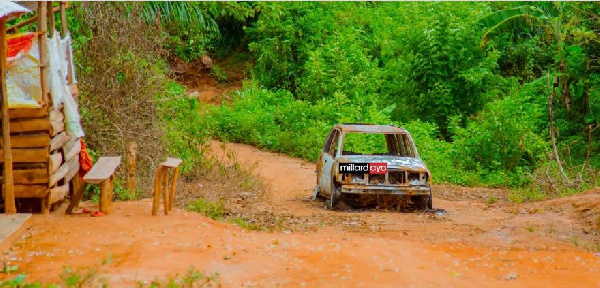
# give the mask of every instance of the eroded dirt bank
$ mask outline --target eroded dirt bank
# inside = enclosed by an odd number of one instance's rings
[[[208,273],[219,273],[223,286],[288,287],[479,287],[600,287],[600,258],[594,254],[599,238],[595,225],[600,191],[591,191],[582,195],[536,203],[514,205],[503,200],[505,191],[484,189],[437,186],[434,207],[447,210],[446,216],[427,213],[394,213],[374,210],[333,212],[323,209],[323,202],[309,200],[315,181],[314,164],[239,144],[226,144],[225,148],[236,152],[238,161],[243,165],[256,166],[256,172],[270,184],[272,190],[264,201],[252,208],[259,213],[266,212],[295,219],[295,225],[276,233],[248,231],[212,220],[197,214],[177,210],[170,216],[150,217],[151,201],[113,203],[114,215],[98,218],[86,216],[65,216],[62,210],[47,216],[35,215],[31,229],[14,246],[9,255],[15,264],[32,279],[46,282],[58,280],[63,266],[78,268],[92,267],[98,269],[98,275],[116,287],[132,287],[139,281],[148,281],[185,272],[190,265]],[[222,144],[213,141],[212,146],[217,156],[225,159]],[[500,201],[489,206],[483,199],[492,195]]]

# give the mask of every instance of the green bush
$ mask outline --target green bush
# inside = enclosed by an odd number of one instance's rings
[[[183,173],[190,172],[195,167],[201,167],[206,164],[205,159],[202,153],[202,147],[208,134],[207,130],[202,126],[204,121],[201,116],[198,103],[196,99],[188,97],[184,87],[174,82],[169,82],[166,88],[167,94],[164,101],[158,103],[161,112],[160,116],[166,128],[166,134],[164,140],[171,156],[178,157],[183,160],[181,167]]]
[[[543,117],[545,107],[527,93],[531,90],[517,91],[501,100],[490,102],[481,113],[467,121],[465,129],[455,124],[452,128],[454,142],[444,141],[437,125],[416,120],[401,124],[411,133],[420,155],[431,170],[434,182],[467,185],[485,185],[497,187],[521,187],[529,183],[527,175],[537,167],[545,154],[549,143],[535,132],[541,125],[538,120]],[[381,124],[398,123],[391,121],[388,114],[394,107],[381,108],[376,101],[366,101],[364,107],[348,99],[344,94],[336,93],[332,98],[319,100],[314,103],[295,99],[290,92],[283,90],[274,91],[261,88],[254,82],[247,82],[243,89],[232,96],[230,104],[219,106],[205,105],[204,121],[213,135],[222,140],[250,144],[261,148],[279,152],[313,161],[317,160],[327,134],[335,123],[356,122]],[[369,144],[367,139],[359,139],[355,146],[364,148]]]
[[[218,201],[214,202],[210,201],[205,198],[199,198],[189,203],[187,210],[205,215],[205,216],[215,220],[222,220],[226,212],[225,207],[225,201],[222,199]]]
[[[524,94],[511,94],[502,99],[487,104],[485,108],[479,114],[468,121],[465,129],[457,125],[453,128],[454,135],[453,154],[458,163],[463,169],[476,172],[480,175],[482,182],[492,186],[522,186],[528,183],[526,173],[531,172],[543,159],[549,146],[545,139],[536,133],[537,122],[543,117],[545,107],[538,104],[535,99]]]
[[[206,124],[215,136],[221,140],[255,145],[259,147],[314,161],[319,157],[320,150],[328,133],[334,124],[349,122],[364,122],[384,124],[391,124],[390,116],[386,116],[374,101],[366,101],[365,106],[357,106],[344,95],[337,92],[332,98],[320,100],[313,104],[299,100],[295,100],[290,92],[283,90],[273,91],[258,87],[255,82],[247,82],[242,91],[236,92],[233,96],[233,104],[220,106],[205,105],[206,110],[204,117]]]

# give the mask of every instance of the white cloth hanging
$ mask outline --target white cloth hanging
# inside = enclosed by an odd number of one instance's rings
[[[71,71],[72,73],[72,84],[78,83],[75,74],[75,70],[73,53],[72,48],[72,40],[71,36],[69,32],[67,32],[67,35],[63,38],[61,40],[61,44],[62,48],[65,52],[65,55],[69,55],[68,56],[66,63],[67,67],[66,72],[67,72],[66,76],[69,77],[68,72]],[[72,59],[69,63],[68,59]]]
[[[67,52],[70,51],[70,42],[67,38],[64,40],[60,38],[60,33],[55,30],[53,37],[48,39],[48,45],[49,73],[48,77],[50,93],[51,93],[54,109],[58,109],[59,105],[64,103],[64,109],[66,130],[69,135],[76,138],[83,137],[84,133],[80,123],[80,116],[78,112],[77,104],[73,98],[67,80],[69,63],[67,59]]]
[[[20,51],[16,56],[12,58],[6,73],[6,84],[9,108],[37,108],[42,107],[43,101],[41,89],[39,52],[38,47],[37,37],[33,37],[31,47],[27,50]]]

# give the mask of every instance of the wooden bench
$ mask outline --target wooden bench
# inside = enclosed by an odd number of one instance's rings
[[[100,190],[99,211],[105,214],[110,214],[110,206],[112,199],[114,186],[113,183],[114,178],[113,175],[116,169],[121,164],[121,156],[115,157],[100,157],[89,172],[85,175],[83,179],[85,183],[94,184],[100,184]]]
[[[178,158],[169,157],[166,161],[159,164],[156,171],[154,187],[152,215],[156,216],[158,213],[160,201],[160,193],[164,190],[164,212],[167,216],[170,210],[171,210],[173,205],[176,187],[179,170],[182,160]],[[173,177],[171,183],[171,188],[169,192],[168,187],[169,169],[174,169],[173,173]]]

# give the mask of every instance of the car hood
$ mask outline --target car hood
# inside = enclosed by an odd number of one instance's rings
[[[392,156],[382,155],[345,155],[337,158],[340,163],[387,163],[388,169],[403,169],[408,170],[429,172],[428,168],[422,160],[417,158],[409,157]]]

